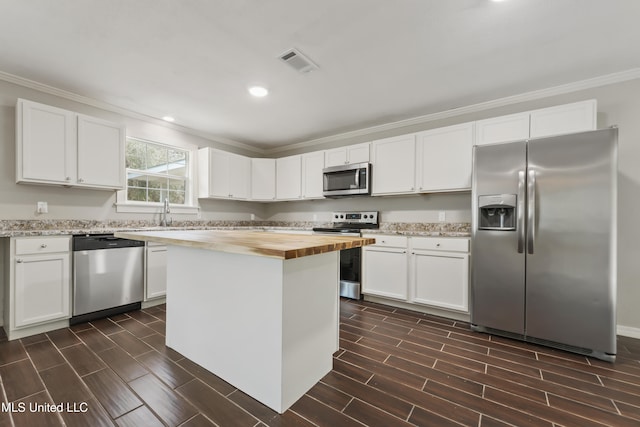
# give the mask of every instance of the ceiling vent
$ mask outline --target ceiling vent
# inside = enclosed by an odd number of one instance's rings
[[[287,51],[280,55],[279,58],[290,66],[297,71],[301,73],[308,73],[314,70],[318,69],[318,66],[309,59],[298,50],[294,48]]]

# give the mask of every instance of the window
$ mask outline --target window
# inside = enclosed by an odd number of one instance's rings
[[[145,202],[158,203],[163,202],[167,197],[171,204],[184,205],[189,203],[189,151],[184,149],[132,138],[127,138],[126,147],[126,157],[127,179],[126,198],[127,202]]]

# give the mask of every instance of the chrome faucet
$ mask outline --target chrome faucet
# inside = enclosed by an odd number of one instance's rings
[[[168,215],[170,212],[169,203],[168,198],[165,197],[163,207],[161,214],[160,226],[169,226],[172,224],[172,220]]]

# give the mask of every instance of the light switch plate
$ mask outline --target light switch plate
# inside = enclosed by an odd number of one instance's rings
[[[37,204],[36,212],[39,213],[48,213],[48,203],[46,202],[42,202],[38,201]]]

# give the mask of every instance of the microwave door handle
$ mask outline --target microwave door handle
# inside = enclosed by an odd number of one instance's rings
[[[356,168],[355,171],[355,188],[360,188],[359,181],[360,175],[359,171],[361,170],[358,168]]]

